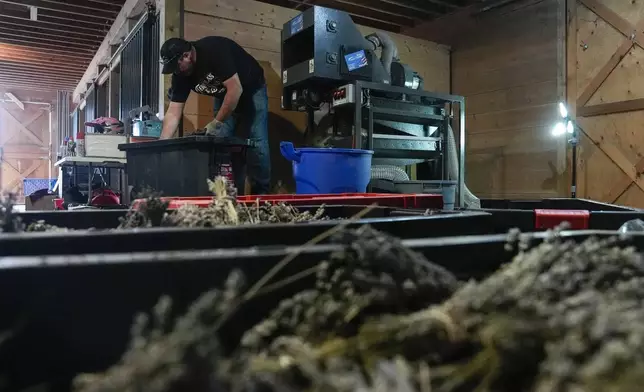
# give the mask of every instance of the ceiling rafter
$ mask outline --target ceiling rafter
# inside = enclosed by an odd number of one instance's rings
[[[52,75],[50,76],[58,75],[66,78],[70,78],[74,79],[78,77],[80,73],[64,69],[59,69],[53,68],[46,74],[42,73],[39,68],[33,67],[16,66],[16,64],[7,63],[0,61],[0,69],[10,71],[13,75],[22,74],[30,74],[46,76]]]
[[[57,35],[49,33],[44,33],[33,31],[18,29],[2,26],[0,26],[0,36],[23,38],[36,40],[37,42],[58,44],[62,43],[64,47],[69,47],[70,49],[81,48],[85,48],[94,50],[100,46],[100,42],[95,41],[70,37],[66,37],[63,35]]]
[[[0,26],[12,26],[12,29],[29,29],[26,31],[32,31],[46,33],[51,33],[61,37],[68,36],[80,39],[80,38],[101,42],[103,37],[103,36],[99,34],[82,31],[75,29],[61,27],[38,23],[39,21],[21,20],[6,18],[0,15]]]
[[[88,64],[92,58],[88,57],[82,58],[76,57],[68,53],[67,55],[57,53],[53,53],[49,50],[45,49],[37,48],[39,50],[28,50],[14,49],[10,52],[3,51],[3,47],[7,47],[14,48],[18,45],[6,45],[0,44],[0,59],[19,62],[30,62],[34,64],[46,63],[49,64],[70,64],[68,65]]]
[[[63,42],[44,42],[41,40],[30,37],[21,36],[17,37],[14,35],[5,34],[0,32],[0,42],[12,43],[25,46],[44,49],[51,50],[54,55],[57,52],[63,54],[72,54],[82,57],[93,57],[94,52],[91,48],[79,47]]]
[[[78,6],[63,3],[51,2],[44,0],[0,0],[0,3],[18,5],[28,7],[36,7],[39,11],[43,10],[55,12],[60,12],[85,18],[103,20],[113,20],[119,12],[113,12],[102,10],[95,10],[94,12],[90,13]]]
[[[298,10],[304,10],[312,6],[320,6],[338,9],[348,13],[356,23],[394,32],[400,32],[404,29],[413,27],[419,23],[432,20],[460,10],[481,0],[261,0],[261,1],[279,6],[284,6]]]
[[[38,20],[36,21],[31,21],[30,19],[5,10],[0,10],[0,21],[11,20],[18,21],[27,25],[41,25],[56,28],[62,28],[70,31],[102,36],[101,32],[96,30],[96,28],[89,26],[75,20],[71,20],[68,22],[64,22],[57,19],[51,20],[45,16],[39,15]]]
[[[91,62],[97,49],[101,45],[106,34],[126,0],[0,0],[0,85],[4,88],[38,91],[73,90]],[[35,19],[31,18],[30,7],[36,7],[38,12]]]
[[[68,1],[54,0],[39,0],[40,2],[45,3],[57,5],[63,5],[67,6],[71,8],[92,11],[98,11],[107,13],[111,13],[117,15],[120,10],[120,6],[113,4],[109,5],[104,3],[102,4],[93,3],[88,1],[74,1],[66,0]]]
[[[100,28],[106,31],[110,29],[109,28],[113,19],[106,19],[102,20],[96,19],[83,19],[77,15],[72,15],[68,13],[57,11],[44,10],[38,14],[39,20],[43,20],[66,21],[70,22],[74,25],[83,25],[92,29]],[[98,27],[91,27],[96,26]]]

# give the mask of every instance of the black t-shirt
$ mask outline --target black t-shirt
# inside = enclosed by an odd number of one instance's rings
[[[232,40],[225,37],[210,36],[191,43],[195,46],[197,60],[192,75],[184,76],[173,74],[169,97],[170,101],[184,103],[187,99],[191,90],[200,94],[223,98],[226,92],[226,87],[221,83],[237,73],[239,77],[243,90],[242,98],[250,96],[265,84],[263,69],[259,63],[238,44]]]

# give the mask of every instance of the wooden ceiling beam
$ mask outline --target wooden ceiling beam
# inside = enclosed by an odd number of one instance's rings
[[[53,79],[69,81],[78,81],[82,75],[77,74],[73,74],[66,71],[45,69],[45,68],[38,69],[28,68],[17,68],[13,66],[9,66],[0,64],[0,75],[24,76],[40,78],[38,77],[48,77]]]
[[[67,72],[74,75],[78,74],[82,75],[85,69],[80,68],[76,65],[72,64],[60,63],[41,63],[30,61],[17,61],[5,60],[0,55],[0,66],[10,66],[19,68],[46,70],[62,71]]]
[[[457,9],[460,7],[458,5],[451,3],[447,1],[441,0],[425,0],[426,2],[439,6],[447,8],[453,10]]]
[[[41,72],[37,70],[29,70],[27,69],[17,70],[14,68],[0,67],[0,76],[8,77],[23,78],[29,80],[28,78],[34,77],[38,78],[42,80],[55,81],[73,81],[78,80],[78,76],[63,74],[59,75],[53,74],[49,74],[45,72]]]
[[[66,28],[62,26],[58,27],[40,23],[40,21],[34,21],[23,19],[14,19],[7,17],[0,16],[0,26],[10,26],[13,30],[18,31],[36,32],[44,34],[53,34],[56,36],[64,38],[69,37],[75,39],[81,39],[100,43],[103,37],[101,34],[84,32],[69,28]]]
[[[106,31],[110,28],[109,27],[113,21],[113,19],[103,19],[105,20],[91,19],[83,18],[79,16],[70,14],[63,12],[58,11],[42,10],[38,15],[39,20],[53,21],[60,20],[72,23],[80,26],[84,25],[91,28],[96,29],[102,29]]]
[[[56,12],[61,12],[70,15],[74,15],[78,17],[102,20],[113,20],[118,13],[102,10],[97,10],[91,13],[81,8],[76,8],[66,4],[54,2],[48,2],[44,0],[0,0],[0,3],[12,4],[17,5],[36,7],[40,10],[44,10]]]
[[[369,11],[369,14],[375,16],[384,16],[389,15],[400,19],[404,25],[409,25],[414,20],[418,18],[424,17],[418,13],[409,15],[410,10],[413,14],[414,11],[408,8],[397,6],[392,6],[386,3],[380,4],[373,2],[373,0],[333,0],[333,3],[345,4],[362,8]],[[402,11],[408,11],[407,15]]]
[[[69,51],[58,51],[45,48],[30,46],[23,44],[4,42],[0,42],[0,55],[6,59],[13,59],[17,60],[28,59],[38,62],[39,61],[59,61],[68,63],[83,64],[89,61],[90,56],[85,54],[73,53]]]
[[[91,33],[100,35],[101,31],[97,31],[97,28],[79,21],[78,18],[69,17],[67,18],[53,18],[39,13],[37,21],[32,21],[23,13],[5,9],[0,9],[0,17],[5,18],[9,18],[27,23],[32,23],[45,24],[51,26],[59,26],[63,28],[66,28],[71,31],[74,30],[81,30],[87,33]],[[101,26],[105,27],[102,23]]]
[[[18,75],[11,78],[11,80],[2,73],[2,70],[0,70],[0,79],[3,85],[5,82],[10,83],[17,83],[25,85],[33,84],[54,87],[62,87],[69,88],[69,86],[73,86],[75,82],[68,80],[50,80],[48,79],[36,82],[35,83],[34,79],[39,79],[35,76],[23,75]]]
[[[25,85],[30,85],[57,86],[63,86],[67,87],[72,86],[76,83],[74,81],[53,79],[49,78],[41,77],[36,78],[32,77],[22,76],[13,76],[0,73],[0,82],[5,83],[17,83]]]
[[[348,13],[356,23],[370,25],[374,27],[383,26],[384,27],[377,27],[390,31],[399,31],[401,27],[405,26],[405,24],[402,24],[391,21],[381,19],[368,16],[354,10],[342,9],[345,7],[339,7],[335,7],[336,8]],[[288,0],[289,2],[300,5],[305,6],[313,6],[306,0]],[[317,0],[315,4],[317,5],[330,7],[332,5],[325,5],[323,1]],[[363,21],[368,21],[366,23]]]
[[[26,67],[36,69],[42,69],[46,70],[50,69],[58,71],[63,71],[70,72],[70,74],[75,74],[84,72],[86,68],[85,64],[66,63],[46,62],[42,62],[38,63],[22,61],[16,61],[13,59],[8,59],[0,56],[0,64],[9,65],[20,67]]]
[[[71,86],[67,83],[40,82],[34,81],[20,81],[22,80],[15,81],[3,79],[0,79],[0,83],[4,86],[12,86],[17,89],[17,88],[25,90],[32,90],[36,89],[39,91],[58,91],[56,90],[70,91]]]
[[[3,82],[2,87],[8,89],[12,90],[19,89],[25,91],[32,91],[41,93],[42,92],[47,92],[51,93],[59,90],[66,91],[71,91],[68,87],[58,88],[54,88],[45,86],[35,85],[27,85],[27,86],[19,84],[8,82],[7,83]]]
[[[8,56],[4,56],[0,55],[0,62],[10,64],[14,64],[18,66],[31,66],[35,67],[37,66],[71,71],[76,72],[84,72],[89,62],[81,63],[65,61],[53,60],[43,61],[40,59],[32,59],[22,58],[18,59],[14,57]]]
[[[97,6],[106,6],[111,9],[118,8],[117,13],[123,5],[124,1],[120,0],[47,0],[49,1],[68,4],[74,4],[89,5],[89,4]]]
[[[31,30],[26,30],[0,25],[0,36],[9,36],[20,37],[28,39],[33,39],[45,43],[47,42],[56,43],[64,42],[64,45],[70,48],[82,48],[95,49],[100,45],[100,41],[83,39],[70,37],[63,34],[58,35],[51,33],[41,33]]]
[[[79,74],[74,74],[64,70],[52,70],[44,68],[39,69],[31,68],[16,68],[15,66],[0,64],[0,73],[4,74],[21,75],[28,75],[36,77],[42,76],[66,80],[76,80],[80,79]]]
[[[89,1],[75,1],[67,0],[63,1],[59,0],[39,0],[43,3],[58,5],[63,5],[72,9],[78,10],[97,11],[102,13],[111,14],[115,17],[119,12],[122,5],[106,3],[101,4],[97,3],[93,3]]]
[[[39,42],[36,40],[32,40],[26,37],[18,37],[0,33],[0,43],[7,43],[30,48],[34,47],[35,48],[45,49],[51,51],[52,53],[71,54],[73,53],[82,58],[91,57],[95,50],[91,48],[81,48],[67,45],[63,42],[57,43],[49,43]]]
[[[392,5],[396,7],[404,8],[412,11],[421,13],[426,15],[439,16],[445,13],[437,10],[432,7],[432,9],[425,7],[421,7],[414,5],[418,3],[410,4],[411,3],[395,0],[378,0],[379,2]],[[382,7],[379,5],[375,5],[379,8]],[[418,16],[421,18],[423,16]]]

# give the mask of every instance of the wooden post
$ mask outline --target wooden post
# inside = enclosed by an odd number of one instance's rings
[[[160,7],[160,18],[162,25],[160,37],[162,45],[167,39],[175,37],[184,38],[184,0],[157,0],[157,6]],[[163,75],[160,79],[160,110],[165,114],[169,105],[168,92],[171,85],[171,75]],[[181,119],[179,126],[179,136],[183,136],[183,122]]]
[[[169,38],[178,37],[183,37],[184,34],[183,29],[183,0],[164,0],[161,12],[161,16],[163,23],[163,33],[161,38],[163,42]],[[167,96],[167,92],[171,82],[171,75],[165,75],[162,79],[163,83],[164,111],[166,110],[169,104]]]
[[[577,17],[577,0],[567,0],[566,3],[564,26],[562,26],[565,30],[565,63],[561,64],[565,70],[565,99],[569,113],[574,118],[576,118],[577,110]],[[564,141],[565,161],[566,163],[564,173],[559,184],[559,190],[565,197],[569,196],[572,171],[571,169],[572,161],[572,155],[568,148],[567,141]],[[583,197],[578,188],[576,191],[577,197]],[[576,171],[580,173],[579,166]]]

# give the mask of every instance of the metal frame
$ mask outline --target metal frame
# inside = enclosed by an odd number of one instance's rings
[[[55,164],[59,167],[59,171],[66,167],[71,167],[73,170],[74,182],[77,187],[79,182],[78,177],[78,167],[88,167],[88,183],[86,191],[88,192],[87,206],[91,205],[92,195],[92,180],[94,176],[94,168],[115,169],[119,170],[119,190],[121,193],[121,203],[128,206],[130,201],[127,174],[127,164],[109,160],[109,158],[105,158],[105,161],[100,162],[100,161],[93,162],[89,161],[85,162],[71,161],[67,162],[62,160]],[[61,198],[64,192],[62,186],[62,179],[59,191],[59,195]],[[60,174],[58,178],[62,178]]]
[[[354,87],[354,126],[356,130],[362,129],[363,109],[367,110],[368,123],[367,128],[367,149],[373,149],[373,135],[374,114],[387,112],[392,115],[402,111],[395,109],[385,109],[361,104],[364,90],[370,90],[389,93],[403,94],[407,96],[413,96],[427,98],[436,100],[438,104],[450,104],[450,111],[443,116],[414,113],[404,113],[405,117],[431,119],[438,121],[444,121],[443,127],[443,138],[431,138],[442,143],[441,147],[443,164],[443,176],[447,176],[449,145],[449,138],[447,137],[448,127],[452,114],[454,102],[459,104],[459,141],[458,152],[459,156],[458,179],[458,194],[456,207],[464,207],[465,149],[465,98],[461,96],[434,92],[422,91],[370,82],[360,81],[350,82]],[[354,134],[354,146],[362,146],[362,133],[357,131]],[[416,141],[429,138],[421,138],[410,135],[407,139]]]

